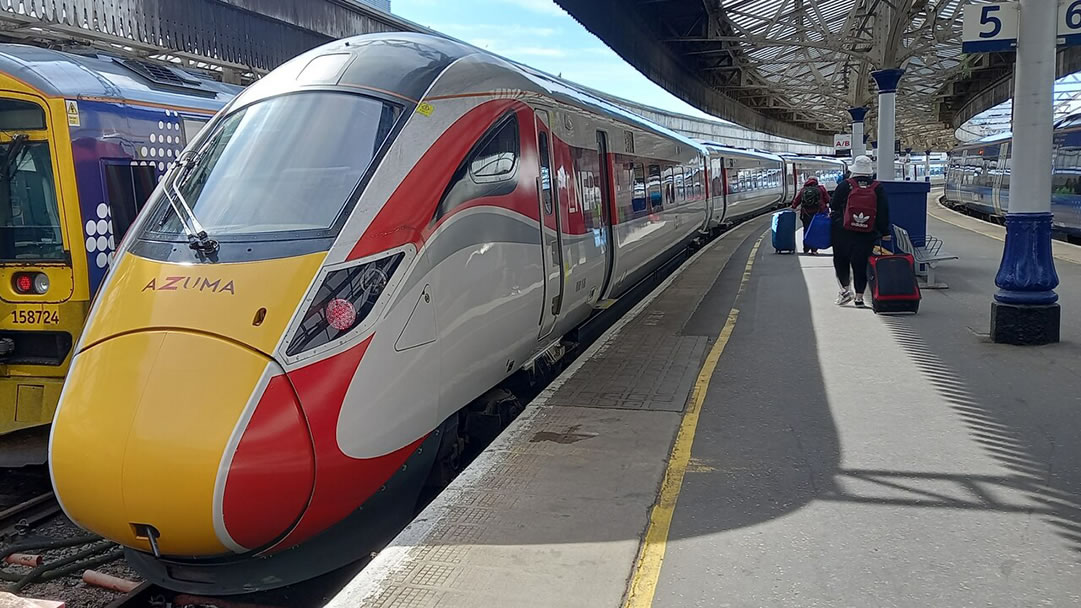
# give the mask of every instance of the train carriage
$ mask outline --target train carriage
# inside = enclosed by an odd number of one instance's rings
[[[1012,138],[1009,133],[993,138],[957,147],[950,153],[945,183],[945,203],[1002,220],[1009,209]],[[1054,130],[1052,146],[1052,188],[1050,209],[1053,214],[1054,231],[1073,241],[1081,240],[1081,116],[1070,116],[1058,122]]]
[[[119,240],[166,170],[193,136],[239,89],[168,66],[102,55],[78,55],[20,45],[0,45],[0,234],[0,467],[45,462],[47,425],[51,421],[71,359],[72,348],[82,329],[90,302],[111,263]]]
[[[777,206],[785,199],[785,186],[783,178],[784,162],[780,156],[757,151],[738,149],[710,142],[706,143],[710,183],[710,213],[707,228],[716,231],[723,225],[737,222]]]

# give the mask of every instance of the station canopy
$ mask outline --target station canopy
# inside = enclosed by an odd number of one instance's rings
[[[867,132],[873,141],[877,90],[870,73],[878,69],[900,67],[905,70],[897,97],[897,136],[905,146],[942,148],[954,145],[955,127],[941,110],[944,99],[952,93],[950,85],[983,65],[979,56],[961,55],[962,7],[968,0],[556,0],[562,7],[644,73],[690,103],[716,115],[749,126],[765,126],[761,118],[784,124],[784,136],[800,134],[821,142],[833,134],[849,131],[849,107],[869,107]],[[689,78],[698,82],[680,83]]]

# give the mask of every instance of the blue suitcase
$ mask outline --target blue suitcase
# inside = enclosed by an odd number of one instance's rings
[[[773,214],[772,223],[772,244],[776,253],[785,252],[796,253],[796,212],[790,209],[786,209]]]

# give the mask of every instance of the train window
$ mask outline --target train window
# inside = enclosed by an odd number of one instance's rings
[[[550,215],[553,213],[553,201],[554,197],[551,178],[550,157],[547,133],[539,133],[538,143],[540,160],[541,196],[545,214]]]
[[[685,181],[687,175],[682,167],[677,166],[673,170],[673,174],[675,183],[676,195],[676,199],[679,204],[687,201],[686,185]]]
[[[641,217],[648,214],[648,199],[644,165],[640,163],[634,164],[634,197],[632,201],[632,205],[634,213],[634,217]]]
[[[156,182],[155,169],[151,166],[133,166],[125,164],[104,164],[104,170],[106,193],[113,223],[113,235],[117,241],[124,235],[153,191]],[[115,243],[110,243],[111,248],[115,248]]]
[[[675,168],[669,166],[662,169],[662,186],[664,194],[664,204],[670,206],[675,205],[676,201],[675,180]]]
[[[10,99],[0,99],[0,131],[46,130],[45,112],[40,106],[34,103]]]
[[[519,132],[517,118],[512,116],[506,120],[487,136],[479,148],[474,152],[469,161],[470,174],[477,183],[499,181],[509,179],[515,171],[519,155]]]
[[[356,189],[388,138],[401,112],[401,107],[358,94],[323,91],[308,91],[265,99],[245,107],[221,119],[217,130],[203,141],[191,164],[176,178],[175,189],[181,193],[204,228],[213,237],[279,233],[279,238],[288,238],[301,231],[327,235],[343,221],[343,211],[355,200]],[[167,197],[161,197],[155,219],[148,223],[148,231],[158,234],[183,235],[183,226]]]
[[[724,179],[723,176],[723,160],[719,157],[712,157],[710,160],[710,195],[715,197],[724,195],[723,188]]]
[[[209,121],[205,120],[188,118],[186,117],[182,119],[182,123],[185,140],[185,145],[189,144],[195,140],[195,139]]]
[[[651,210],[654,212],[663,210],[662,177],[662,172],[659,165],[649,165],[647,186]]]
[[[601,163],[599,151],[577,148],[573,148],[572,153],[574,161],[578,201],[583,217],[583,224],[586,229],[592,229],[603,225],[603,202],[601,188]]]
[[[28,142],[23,136],[0,145],[0,156],[6,159],[0,170],[0,260],[55,260],[65,258],[51,159],[48,142]]]

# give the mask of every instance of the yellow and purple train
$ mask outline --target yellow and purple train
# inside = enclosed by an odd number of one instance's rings
[[[46,462],[47,425],[52,419],[74,347],[82,330],[90,303],[111,262],[119,241],[159,181],[194,134],[240,89],[171,66],[96,54],[79,55],[20,45],[0,45],[0,467]]]

